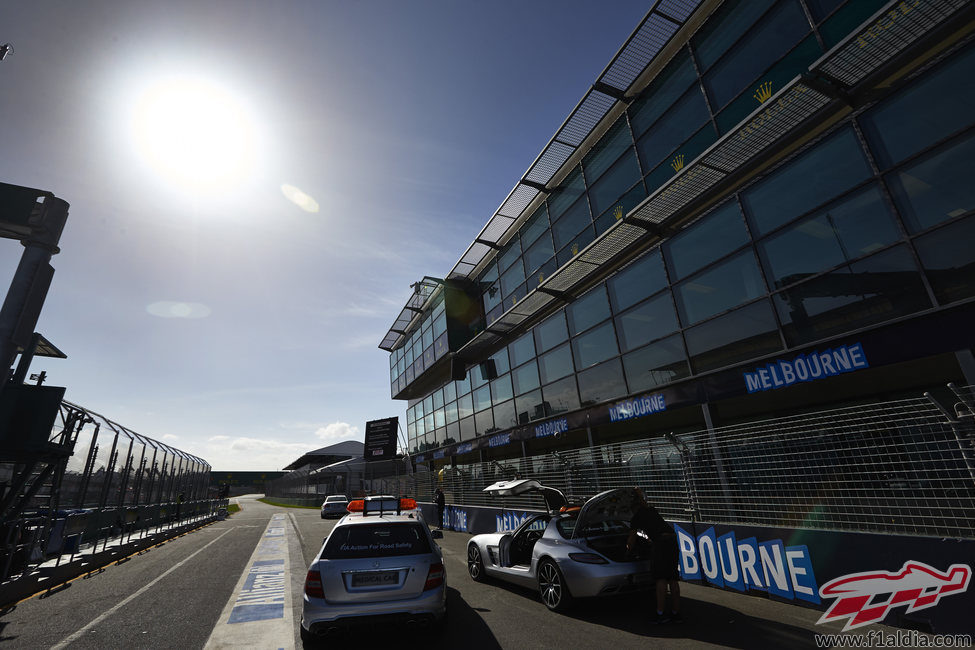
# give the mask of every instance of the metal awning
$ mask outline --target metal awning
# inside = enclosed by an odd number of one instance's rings
[[[620,50],[579,102],[477,236],[448,275],[448,279],[469,279],[487,258],[496,254],[512,227],[524,216],[527,209],[541,193],[549,194],[552,190],[548,185],[594,130],[619,101],[625,101],[629,90],[646,68],[704,0],[658,0]],[[379,348],[390,351],[397,348],[412,319],[408,309],[415,298],[411,298],[380,344]]]
[[[389,351],[394,350],[400,346],[401,342],[410,331],[412,322],[422,314],[426,304],[443,284],[442,280],[427,276],[420,281],[412,285],[414,292],[409,299],[380,344],[380,348]]]

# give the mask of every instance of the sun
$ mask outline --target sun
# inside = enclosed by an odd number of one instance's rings
[[[256,125],[245,104],[224,87],[204,79],[187,76],[173,76],[147,85],[137,96],[132,113],[131,134],[137,153],[147,162],[151,169],[166,181],[183,189],[213,191],[228,190],[242,183],[253,171],[256,155]]]

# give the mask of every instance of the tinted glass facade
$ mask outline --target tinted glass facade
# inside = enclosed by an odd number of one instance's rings
[[[496,375],[482,375],[479,364],[469,364],[465,380],[444,382],[424,399],[411,401],[406,416],[410,451],[419,452],[469,440],[773,358],[788,358],[813,345],[828,348],[834,338],[949,309],[975,299],[975,193],[970,162],[975,149],[974,48],[964,42],[919,67],[887,95],[865,103],[819,132],[805,137],[787,154],[733,190],[715,195],[706,207],[669,234],[527,329],[518,331],[491,356]],[[763,94],[797,75],[870,15],[881,2],[724,2],[568,173],[477,277],[487,327],[691,161],[763,104]],[[438,356],[438,316],[434,308],[405,345],[390,356],[393,383]]]

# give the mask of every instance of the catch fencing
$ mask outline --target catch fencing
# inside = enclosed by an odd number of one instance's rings
[[[432,472],[421,463],[412,474],[398,470],[371,483],[374,492],[416,496],[420,501],[431,502],[437,486],[444,490],[448,504],[468,506],[498,506],[502,503],[481,491],[489,484],[503,479],[530,478],[563,491],[571,502],[580,502],[606,489],[639,486],[667,519],[723,523],[975,539],[975,389],[950,385],[940,402],[929,396],[868,404],[726,427],[504,460],[447,466]],[[504,507],[544,509],[539,496],[506,498]]]
[[[138,542],[166,535],[185,526],[214,518],[227,502],[209,498],[208,489],[210,466],[204,460],[135,432],[99,414],[69,402],[62,402],[46,450],[12,460],[0,456],[0,502],[4,505],[0,531],[0,581],[19,580],[43,567],[50,560],[60,567],[63,554],[69,563],[77,558],[91,557]]]

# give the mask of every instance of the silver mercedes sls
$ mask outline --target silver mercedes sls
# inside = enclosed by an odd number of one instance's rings
[[[605,491],[588,500],[581,508],[566,509],[566,499],[561,492],[528,478],[497,482],[483,491],[501,497],[537,492],[544,497],[549,513],[531,515],[514,531],[483,534],[472,537],[467,548],[467,564],[470,577],[477,582],[492,577],[537,590],[544,604],[552,611],[565,611],[576,598],[600,596],[653,589],[649,554],[629,556],[626,549],[630,521],[638,505],[638,495],[632,487]]]

